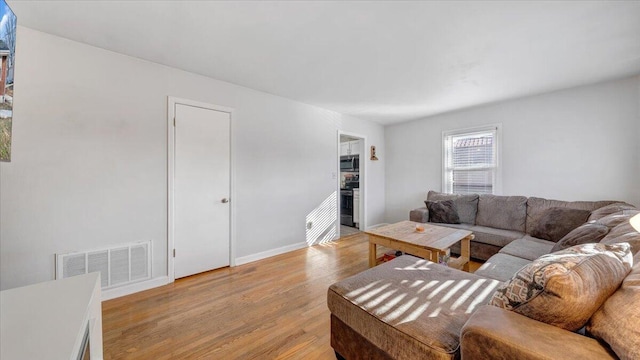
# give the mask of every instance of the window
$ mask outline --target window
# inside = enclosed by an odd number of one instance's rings
[[[480,194],[493,194],[498,192],[499,178],[499,148],[498,144],[500,125],[492,125],[486,127],[464,130],[443,132],[443,156],[443,192],[461,194],[475,193]]]

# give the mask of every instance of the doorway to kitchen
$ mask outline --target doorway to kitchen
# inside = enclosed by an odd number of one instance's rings
[[[338,235],[343,237],[356,234],[365,229],[366,224],[365,213],[366,173],[366,138],[361,135],[339,131],[338,135],[339,155],[338,164],[339,162],[338,191],[340,195],[338,198],[338,217],[340,224]]]

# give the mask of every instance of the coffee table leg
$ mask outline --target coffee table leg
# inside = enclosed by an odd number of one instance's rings
[[[376,244],[370,241],[369,244],[369,267],[371,268],[376,266],[376,253],[377,249],[376,248]]]
[[[461,257],[463,257],[467,259],[466,263],[463,266],[463,270],[467,272],[469,272],[470,255],[470,238],[472,237],[465,237],[461,242]]]
[[[437,264],[438,262],[439,264],[439,252],[434,250],[431,250],[431,252],[430,261],[431,261]]]

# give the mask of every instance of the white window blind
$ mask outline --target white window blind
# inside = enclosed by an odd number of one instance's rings
[[[465,194],[473,193],[480,194],[495,194],[498,174],[498,132],[499,126],[495,126],[473,129],[465,131],[453,131],[443,133],[444,154],[443,165],[443,191],[448,193]]]

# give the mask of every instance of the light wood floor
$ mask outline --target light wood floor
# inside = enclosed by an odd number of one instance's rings
[[[358,234],[342,238],[338,241],[299,250],[241,266],[217,270],[178,280],[172,284],[112,300],[103,303],[104,359],[336,359],[330,344],[329,312],[326,303],[327,288],[333,283],[367,269],[367,235]],[[380,254],[389,249],[379,248]],[[472,264],[472,271],[480,265]]]

